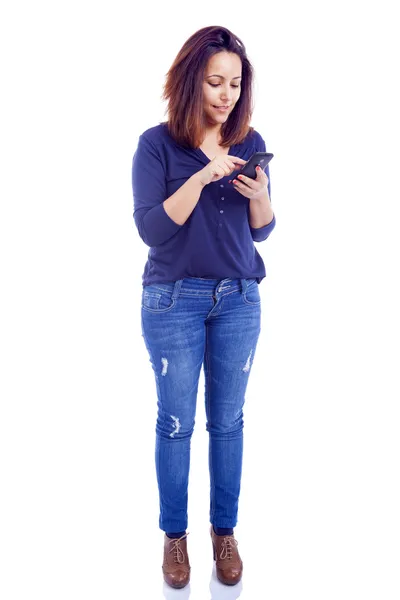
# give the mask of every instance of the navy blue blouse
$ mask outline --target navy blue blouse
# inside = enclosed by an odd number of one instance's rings
[[[181,147],[169,134],[166,123],[161,123],[141,133],[133,158],[132,171],[132,184],[134,204],[133,215],[140,237],[150,248],[142,279],[143,286],[159,282],[170,282],[189,277],[197,277],[217,279],[232,278],[256,278],[259,284],[266,274],[264,263],[253,243],[266,240],[275,226],[275,215],[270,223],[260,228],[251,228],[249,221],[249,199],[235,190],[232,183],[227,184],[232,175],[206,185],[202,190],[198,203],[185,223],[181,226],[171,219],[164,209],[163,202],[182,186],[192,176],[211,161],[200,148],[194,149]],[[247,161],[255,151],[266,151],[265,142],[259,133],[253,129],[241,144],[231,146],[228,153]],[[270,178],[268,165],[264,171]],[[268,188],[271,199],[270,182]]]

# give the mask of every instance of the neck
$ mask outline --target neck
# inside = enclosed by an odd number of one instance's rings
[[[205,139],[214,140],[215,140],[218,144],[221,138],[221,126],[222,125],[218,124],[213,126],[208,126],[206,129],[205,135]]]

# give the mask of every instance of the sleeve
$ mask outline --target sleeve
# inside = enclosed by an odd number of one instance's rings
[[[183,226],[174,222],[165,211],[163,202],[167,197],[166,180],[164,168],[159,154],[155,146],[142,134],[139,138],[138,145],[133,157],[132,168],[132,184],[134,209],[133,217],[140,236],[146,245],[154,247],[162,244],[172,237]]]
[[[263,241],[267,239],[274,228],[276,223],[275,214],[274,212],[272,221],[266,225],[262,227],[258,228],[252,228],[249,223],[252,238],[254,241],[259,242]],[[257,151],[262,152],[266,152],[266,145],[264,140],[259,133],[259,139]],[[265,172],[269,180],[268,185],[268,191],[270,199],[272,205],[271,194],[271,184],[270,180],[269,163],[265,170]]]

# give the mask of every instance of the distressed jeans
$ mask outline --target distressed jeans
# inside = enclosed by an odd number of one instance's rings
[[[143,286],[141,312],[142,333],[155,376],[158,404],[156,427],[155,458],[160,507],[159,526],[162,531],[177,532],[186,530],[188,525],[188,489],[191,437],[194,429],[199,375],[204,364],[206,427],[209,434],[210,521],[215,527],[233,528],[237,523],[243,452],[243,410],[246,389],[260,331],[261,313],[260,295],[256,279],[211,279],[190,277],[171,282]]]

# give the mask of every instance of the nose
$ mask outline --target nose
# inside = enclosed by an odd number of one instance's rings
[[[222,94],[222,100],[229,104],[230,103],[232,99],[231,95],[226,93],[227,94]]]
[[[232,93],[230,89],[229,88],[229,92],[225,89],[223,89],[222,92],[222,96],[221,101],[226,103],[227,104],[231,104],[232,100]]]

